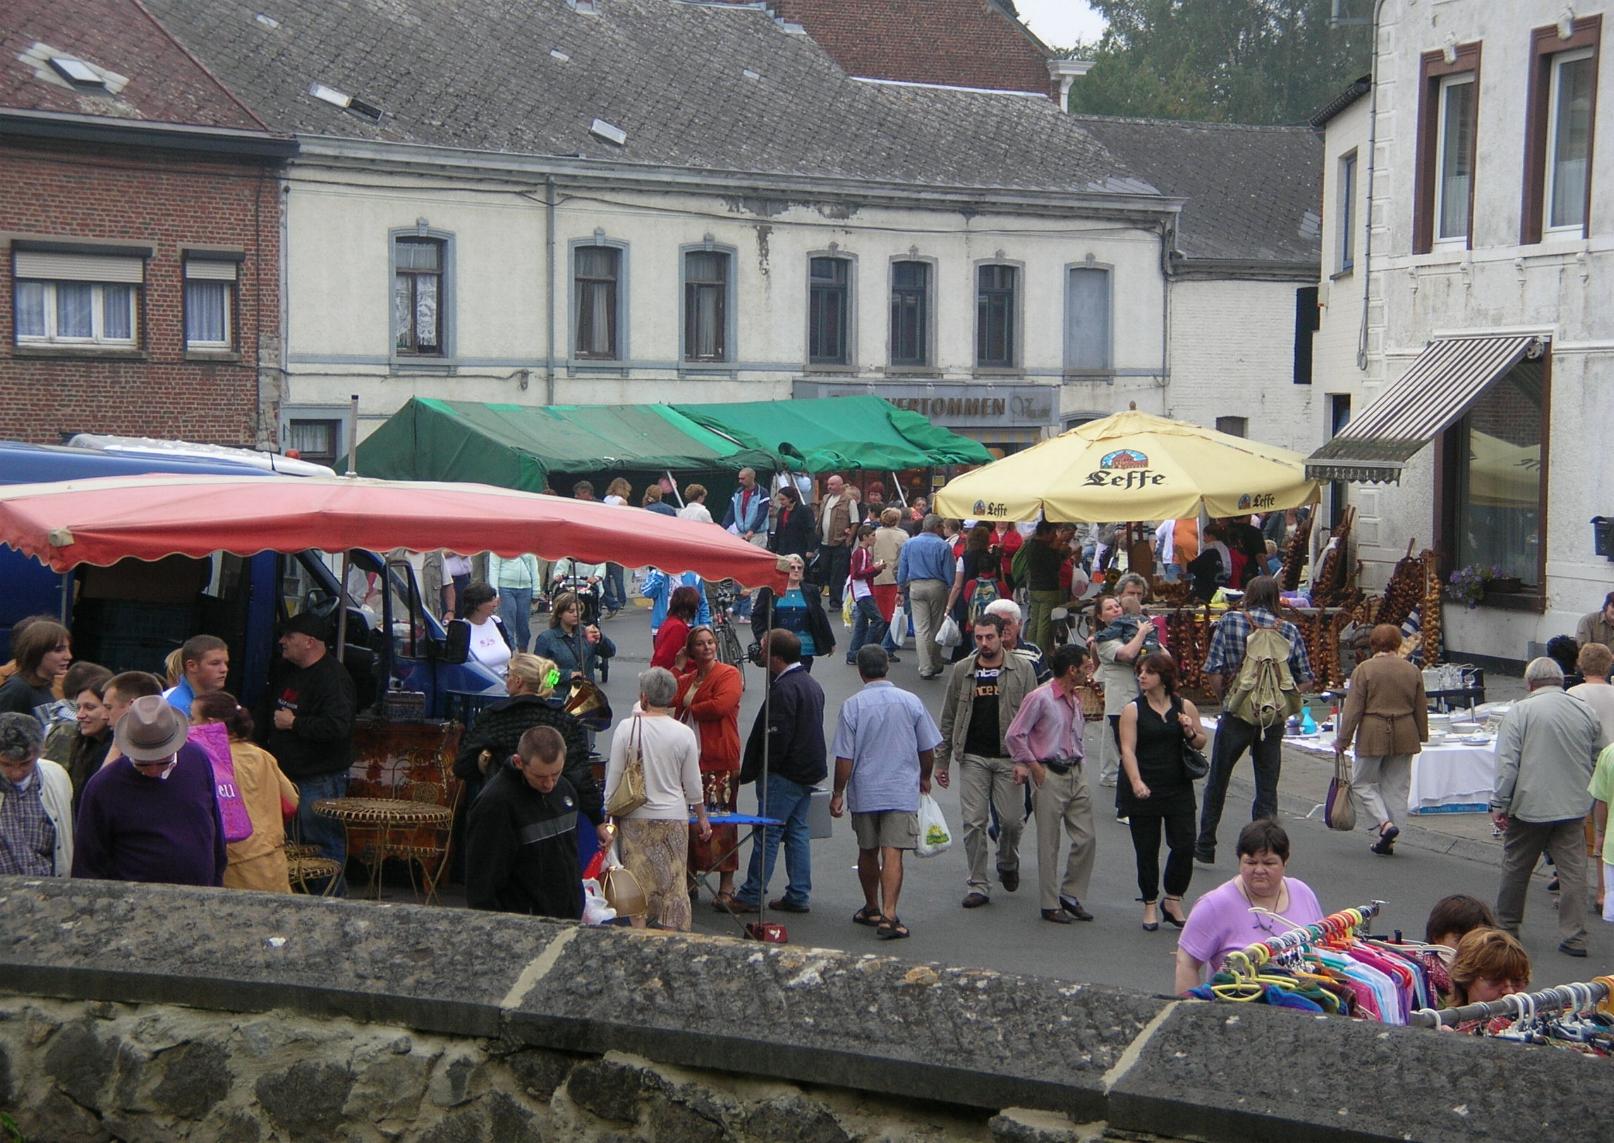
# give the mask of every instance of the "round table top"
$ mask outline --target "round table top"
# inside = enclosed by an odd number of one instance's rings
[[[446,825],[452,820],[451,807],[434,803],[395,799],[349,798],[319,799],[311,807],[314,813],[339,820],[347,824],[402,825]]]

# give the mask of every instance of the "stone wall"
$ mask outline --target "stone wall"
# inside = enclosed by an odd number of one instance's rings
[[[600,929],[458,910],[163,887],[0,878],[0,1107],[31,1140],[555,1139],[872,1140],[1168,1138],[1241,1141],[1581,1137],[1614,1100],[1614,1072],[1605,1061],[1496,1042],[1243,1006],[1197,1004],[1100,986],[791,946]]]

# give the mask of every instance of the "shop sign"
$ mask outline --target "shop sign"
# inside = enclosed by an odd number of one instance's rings
[[[794,395],[801,399],[869,394],[880,396],[899,408],[916,412],[946,427],[992,428],[1040,428],[1058,423],[1058,388],[1054,386],[981,384],[977,385],[844,383],[799,379],[794,384]]]

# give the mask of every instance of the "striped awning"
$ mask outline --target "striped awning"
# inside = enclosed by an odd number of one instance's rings
[[[1306,459],[1306,475],[1309,479],[1366,482],[1398,482],[1404,463],[1469,410],[1486,388],[1525,358],[1538,358],[1546,349],[1546,340],[1536,335],[1506,335],[1451,336],[1432,340],[1400,379],[1391,385],[1336,436]]]

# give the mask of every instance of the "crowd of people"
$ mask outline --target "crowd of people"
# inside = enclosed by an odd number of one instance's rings
[[[700,879],[716,874],[715,909],[808,913],[814,896],[808,814],[814,789],[828,781],[832,816],[851,815],[862,904],[850,918],[886,941],[910,936],[900,911],[905,856],[918,846],[920,798],[957,780],[963,845],[963,909],[979,910],[1020,889],[1025,826],[1036,828],[1037,913],[1052,925],[1092,921],[1096,799],[1131,832],[1142,930],[1180,929],[1175,986],[1186,992],[1262,932],[1263,918],[1304,925],[1323,916],[1316,894],[1286,873],[1291,842],[1276,818],[1285,712],[1313,682],[1304,639],[1285,621],[1258,525],[1168,521],[1155,536],[1165,566],[1243,585],[1243,603],[1215,623],[1204,667],[1208,689],[1221,706],[1210,751],[1199,708],[1179,692],[1177,663],[1145,609],[1150,582],[1132,573],[1095,585],[1118,542],[1113,529],[959,523],[830,475],[815,503],[812,483],[786,475],[769,490],[746,468],[718,521],[700,484],[687,485],[675,510],[662,483],[644,490],[641,510],[711,524],[783,557],[787,583],[742,595],[731,617],[750,621],[770,698],[741,742],[742,670],[719,659],[712,598],[695,573],[647,569],[641,580],[653,644],[633,708],[612,730],[602,783],[591,768],[592,735],[564,704],[575,687],[600,682],[618,648],[600,627],[628,604],[624,568],[578,561],[438,555],[432,595],[444,619],[463,623],[467,655],[505,679],[506,696],[481,710],[452,767],[466,788],[465,875],[470,906],[565,918],[581,917],[580,867],[595,847],[613,844],[646,897],[638,923],[689,930]],[[283,623],[280,671],[255,715],[226,692],[231,650],[221,638],[198,634],[177,651],[171,679],[72,662],[70,632],[45,616],[17,624],[0,697],[0,872],[287,890],[286,830],[343,866],[343,827],[310,807],[346,793],[355,708],[353,681],[330,652],[328,624],[309,613]],[[1594,880],[1614,890],[1614,844],[1607,840],[1607,806],[1614,793],[1614,653],[1594,637],[1614,629],[1614,594],[1585,622],[1575,688],[1552,657],[1528,664],[1529,696],[1502,721],[1493,809],[1505,854],[1495,912],[1473,899],[1446,898],[1430,917],[1428,940],[1458,1002],[1527,986],[1529,963],[1517,943],[1526,883],[1543,854],[1557,865],[1561,952],[1586,956],[1585,904]],[[1355,751],[1355,785],[1377,855],[1390,856],[1403,827],[1411,759],[1429,735],[1422,674],[1399,655],[1400,630],[1374,629],[1335,728],[1338,749]],[[1235,843],[1236,875],[1189,902],[1196,866],[1215,866],[1229,780],[1248,752],[1256,796]],[[839,610],[851,631],[841,662],[857,671],[860,688],[829,718],[814,662],[835,660]],[[756,783],[761,828],[742,878],[735,815],[744,784]],[[921,681],[945,679],[932,706],[888,677],[910,635]],[[1088,767],[1083,693],[1096,679],[1104,694],[1096,778]],[[605,809],[631,770],[644,796],[614,819]],[[1077,606],[1092,609],[1091,638],[1073,641],[1062,619]],[[634,489],[615,479],[604,502],[628,509]],[[1601,879],[1588,876],[1587,841],[1603,854]],[[784,889],[769,894],[782,843]],[[221,800],[221,766],[233,773],[229,801]]]

